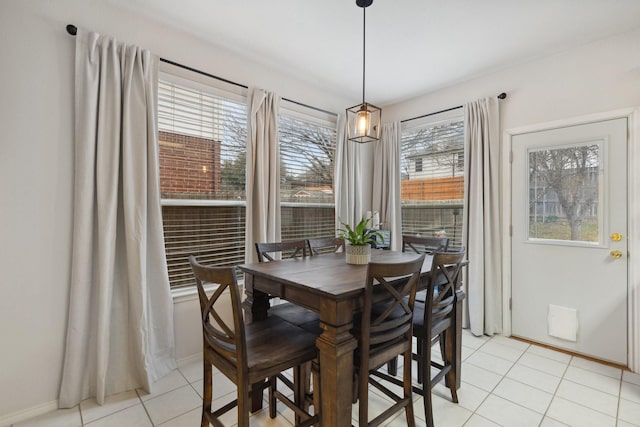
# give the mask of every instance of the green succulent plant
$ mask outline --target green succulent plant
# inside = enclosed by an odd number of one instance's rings
[[[367,226],[372,219],[363,217],[357,225],[353,229],[350,225],[340,221],[343,228],[338,229],[339,237],[343,239],[351,245],[354,246],[362,246],[373,243],[376,243],[377,239],[382,239],[382,235],[377,231],[367,228]]]

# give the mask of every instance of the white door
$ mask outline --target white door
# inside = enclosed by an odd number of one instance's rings
[[[627,366],[627,118],[622,118],[517,135],[512,138],[512,335]]]

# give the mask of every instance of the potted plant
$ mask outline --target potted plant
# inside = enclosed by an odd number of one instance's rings
[[[349,225],[341,221],[343,228],[339,230],[339,237],[345,240],[346,262],[352,264],[369,264],[371,257],[371,243],[376,243],[376,238],[381,237],[378,232],[367,228],[371,218],[363,217],[357,225],[353,228]]]

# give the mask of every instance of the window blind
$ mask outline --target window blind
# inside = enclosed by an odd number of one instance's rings
[[[319,118],[310,114],[305,114],[282,110],[279,120],[279,138],[281,162],[281,234],[283,240],[329,236],[335,235],[335,206],[333,186],[334,163],[336,140],[336,126],[335,119]]]
[[[439,122],[436,117],[434,122],[403,129],[401,145],[401,174],[402,228],[404,234],[408,234],[426,236],[442,236],[450,238],[451,244],[460,245],[462,237],[462,214],[464,194],[464,123],[461,117]]]
[[[165,245],[170,283],[173,288],[194,285],[193,277],[188,260],[189,255],[194,255],[205,264],[222,266],[235,265],[244,262],[245,216],[246,112],[245,99],[240,96],[186,81],[182,82],[174,77],[166,78],[161,77],[158,93],[159,150],[161,191]]]

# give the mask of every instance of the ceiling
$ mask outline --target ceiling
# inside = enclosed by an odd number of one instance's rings
[[[556,53],[603,38],[640,27],[640,0],[375,0],[372,6],[366,9],[366,101],[381,106],[400,101],[510,66]],[[160,21],[270,67],[354,99],[354,104],[360,102],[362,95],[362,10],[351,0],[108,0],[120,6]]]

